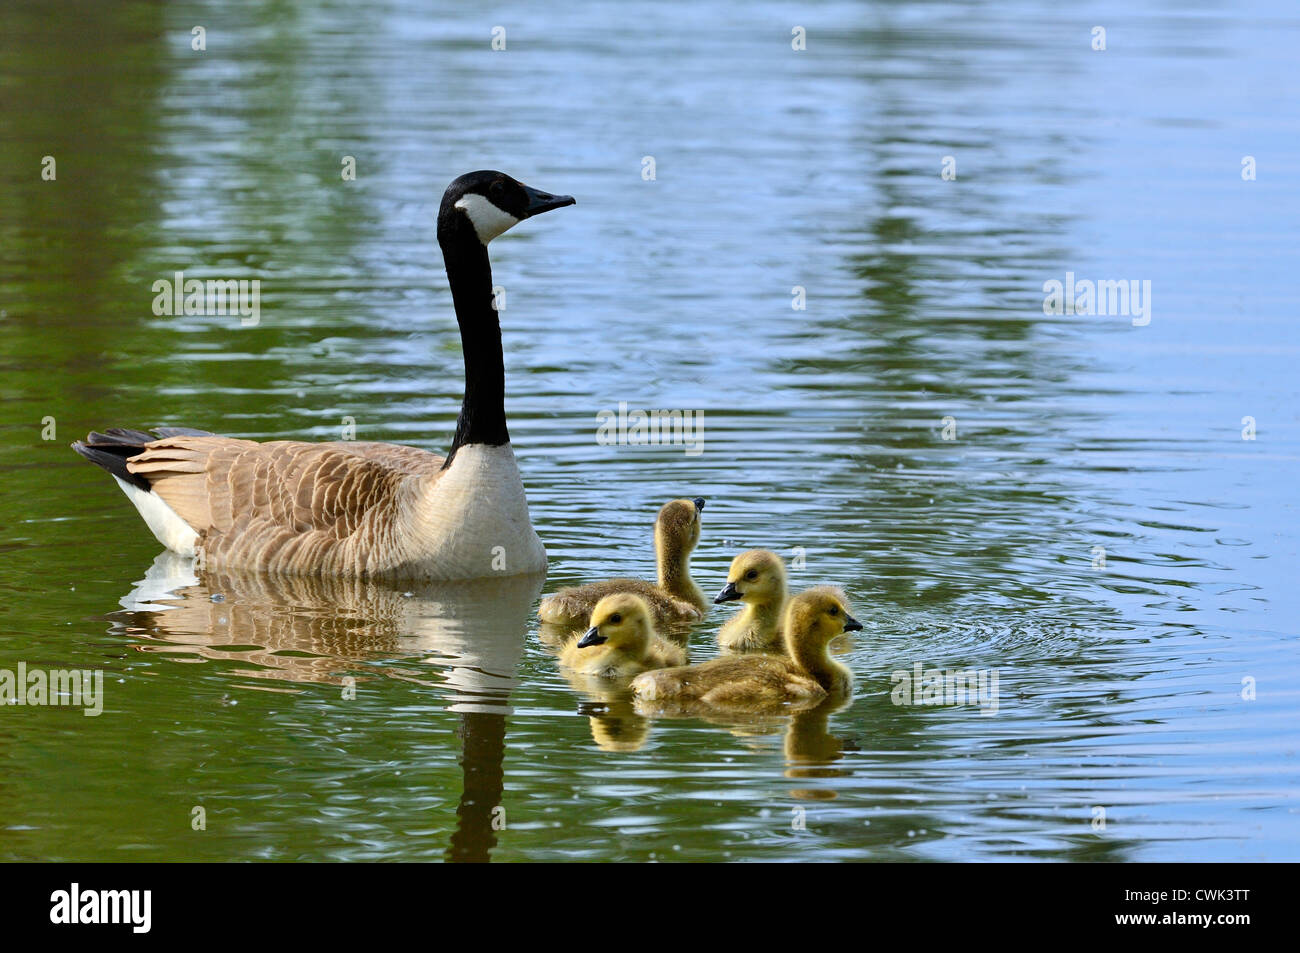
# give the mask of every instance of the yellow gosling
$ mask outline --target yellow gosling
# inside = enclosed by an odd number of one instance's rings
[[[547,624],[581,625],[588,619],[597,603],[606,596],[617,593],[634,593],[649,605],[655,625],[664,625],[699,620],[708,604],[707,598],[690,576],[689,558],[700,538],[702,510],[706,501],[697,498],[668,501],[658,512],[654,534],[658,573],[658,584],[638,579],[620,578],[563,589],[541,601],[538,611],[539,618]]]
[[[753,711],[791,703],[801,705],[828,695],[850,695],[853,679],[848,668],[829,657],[829,643],[840,634],[861,629],[862,625],[849,614],[845,594],[835,587],[816,587],[791,598],[784,616],[785,655],[759,654],[725,656],[696,665],[663,669],[638,675],[630,685],[638,699],[683,708],[715,708]]]
[[[650,669],[682,665],[686,660],[685,649],[663,640],[655,634],[649,608],[641,597],[627,593],[618,593],[601,599],[591,614],[589,630],[582,634],[575,634],[564,646],[560,655],[561,664],[580,674],[606,678],[626,678]]]
[[[719,630],[717,637],[720,647],[733,651],[782,651],[782,615],[787,597],[785,568],[781,557],[769,550],[755,549],[740,553],[731,563],[726,585],[714,599],[715,605],[740,599],[745,607]]]

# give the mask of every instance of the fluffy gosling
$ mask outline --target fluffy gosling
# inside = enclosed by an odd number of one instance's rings
[[[705,502],[702,498],[670,500],[658,512],[654,533],[658,573],[658,584],[636,579],[619,578],[563,589],[541,601],[538,611],[539,618],[546,623],[562,625],[580,625],[588,619],[597,603],[604,597],[616,593],[630,592],[640,597],[649,605],[656,626],[701,619],[708,600],[690,576],[689,558],[700,538],[701,515]]]
[[[577,673],[605,678],[624,678],[655,668],[684,665],[686,658],[685,649],[661,639],[654,632],[650,609],[641,597],[628,593],[618,593],[601,599],[591,614],[589,630],[582,634],[575,634],[564,646],[560,655],[560,663]]]
[[[739,554],[731,563],[726,585],[714,599],[715,605],[741,599],[745,608],[722,626],[717,636],[720,647],[733,651],[782,651],[782,617],[787,595],[785,566],[780,556],[768,550],[754,549]]]
[[[671,702],[683,707],[726,708],[752,710],[819,699],[831,694],[846,695],[852,691],[852,676],[848,668],[831,658],[828,648],[831,641],[844,632],[863,629],[861,624],[849,614],[845,594],[835,587],[816,587],[791,598],[784,617],[785,655],[765,654],[723,656],[697,665],[663,669],[638,675],[630,685],[636,696],[646,701]]]

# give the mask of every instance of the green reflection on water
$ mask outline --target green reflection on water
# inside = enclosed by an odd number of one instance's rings
[[[1203,67],[1151,38],[1200,27],[1163,21],[1130,31],[1140,50],[1117,66],[1069,58],[1071,24],[1013,8],[972,8],[969,23],[870,21],[828,5],[804,61],[714,3],[610,23],[601,8],[583,8],[554,28],[519,8],[518,55],[491,61],[470,14],[429,19],[406,6],[12,4],[0,8],[0,555],[4,565],[0,665],[103,668],[108,710],[97,720],[60,707],[0,713],[0,856],[24,859],[1123,859],[1294,856],[1293,628],[1294,502],[1284,478],[1296,461],[1289,303],[1268,290],[1286,276],[1294,193],[1262,181],[1258,207],[1222,198],[1213,171],[1176,166],[1181,195],[1166,196],[1131,155],[1146,147],[1205,157],[1216,131],[1169,146],[1167,121],[1192,109],[1161,72]],[[546,586],[650,570],[649,518],[665,498],[703,494],[710,500],[697,571],[711,585],[738,549],[758,545],[809,555],[796,586],[832,580],[849,588],[869,629],[847,649],[858,695],[846,708],[743,723],[642,718],[621,688],[570,685],[536,635],[531,606],[542,581],[448,593],[288,580],[193,578],[166,562],[112,484],[66,449],[92,427],[181,424],[252,436],[330,438],[352,416],[362,437],[446,448],[459,399],[459,350],[432,232],[432,208],[452,174],[495,165],[580,199],[572,220],[494,244],[495,273],[511,289],[505,327],[512,427],[552,566]],[[1067,268],[1129,269],[1164,277],[1152,330],[1043,320],[1035,289]],[[1006,688],[1000,715],[892,705],[889,673],[918,661],[950,668],[1000,666]],[[594,413],[617,402],[706,409],[707,453],[595,445]],[[151,282],[174,273],[263,280],[262,319],[153,316]],[[1093,178],[1137,184],[1118,206],[1152,202],[1146,222],[1127,228],[1091,191]],[[1267,83],[1277,61],[1215,44],[1201,51]],[[1276,120],[1262,104],[1243,128],[1281,157]],[[1201,126],[1227,121],[1233,105],[1200,88]],[[1117,81],[1156,90],[1139,105],[1095,92]],[[708,658],[722,609],[692,635],[692,658]],[[1231,439],[1246,412],[1265,420],[1258,446]],[[1202,234],[1258,234],[1258,244],[1206,248]],[[938,179],[939,158],[958,152],[958,184]],[[190,20],[208,25],[209,50],[189,49]],[[638,175],[646,151],[661,159],[654,189]],[[1243,675],[1263,686],[1252,708],[1239,699]],[[808,313],[789,308],[793,284],[808,286]],[[340,156],[357,156],[357,182],[340,179]],[[1090,826],[1096,804],[1113,818],[1104,837]],[[42,156],[56,156],[58,180],[39,179]],[[193,806],[207,809],[208,830],[191,830]]]

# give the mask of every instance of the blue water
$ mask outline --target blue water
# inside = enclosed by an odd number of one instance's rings
[[[103,668],[108,689],[101,718],[53,707],[0,710],[0,856],[13,859],[580,859],[1297,860],[1297,437],[1295,230],[1300,211],[1295,6],[1288,4],[823,3],[501,4],[487,12],[393,0],[371,4],[114,4],[55,14],[23,1],[0,10],[0,433],[0,665]],[[255,438],[337,439],[347,417],[360,437],[447,448],[462,388],[460,346],[432,228],[445,183],[472,168],[497,168],[579,203],[516,229],[492,245],[503,310],[510,429],[551,566],[545,583],[414,592],[187,576],[183,567],[152,565],[158,548],[113,484],[66,449],[95,426],[184,424]],[[712,593],[736,551],[760,545],[800,560],[792,585],[841,584],[866,628],[842,648],[858,682],[851,704],[790,719],[645,719],[621,689],[570,683],[531,614],[538,589],[653,570],[649,524],[667,498],[708,498],[695,575]],[[261,279],[261,322],[152,315],[151,283],[175,272]],[[598,444],[597,414],[620,406],[703,412],[704,449]],[[892,672],[926,668],[998,671],[998,707],[894,705]],[[1044,314],[1044,283],[1076,279],[1150,281],[1149,324],[1121,315]],[[711,656],[720,607],[692,634],[692,659]],[[57,183],[38,178],[44,154],[58,158]],[[194,24],[207,27],[207,51],[189,48]]]

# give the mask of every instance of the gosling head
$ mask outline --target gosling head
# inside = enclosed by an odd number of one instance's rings
[[[706,502],[703,498],[672,500],[662,506],[656,518],[656,543],[658,548],[665,548],[669,552],[690,554],[700,539],[701,523],[701,514]]]
[[[809,589],[793,597],[786,610],[785,627],[787,646],[793,653],[796,648],[809,649],[822,649],[843,632],[862,630],[863,626],[848,613],[847,598],[842,590],[828,586]]]
[[[572,196],[550,194],[530,187],[501,172],[487,170],[468,173],[455,179],[445,191],[438,216],[438,238],[444,244],[456,235],[474,235],[483,246],[521,221],[550,210],[576,204]]]
[[[757,605],[765,605],[782,600],[786,590],[786,573],[782,559],[777,554],[766,550],[756,549],[741,553],[732,561],[727,578],[727,584],[714,599],[715,604],[738,600]]]
[[[630,593],[618,593],[602,598],[594,607],[590,619],[590,627],[578,643],[579,648],[607,644],[611,649],[635,654],[644,651],[653,634],[650,609],[643,599]]]

